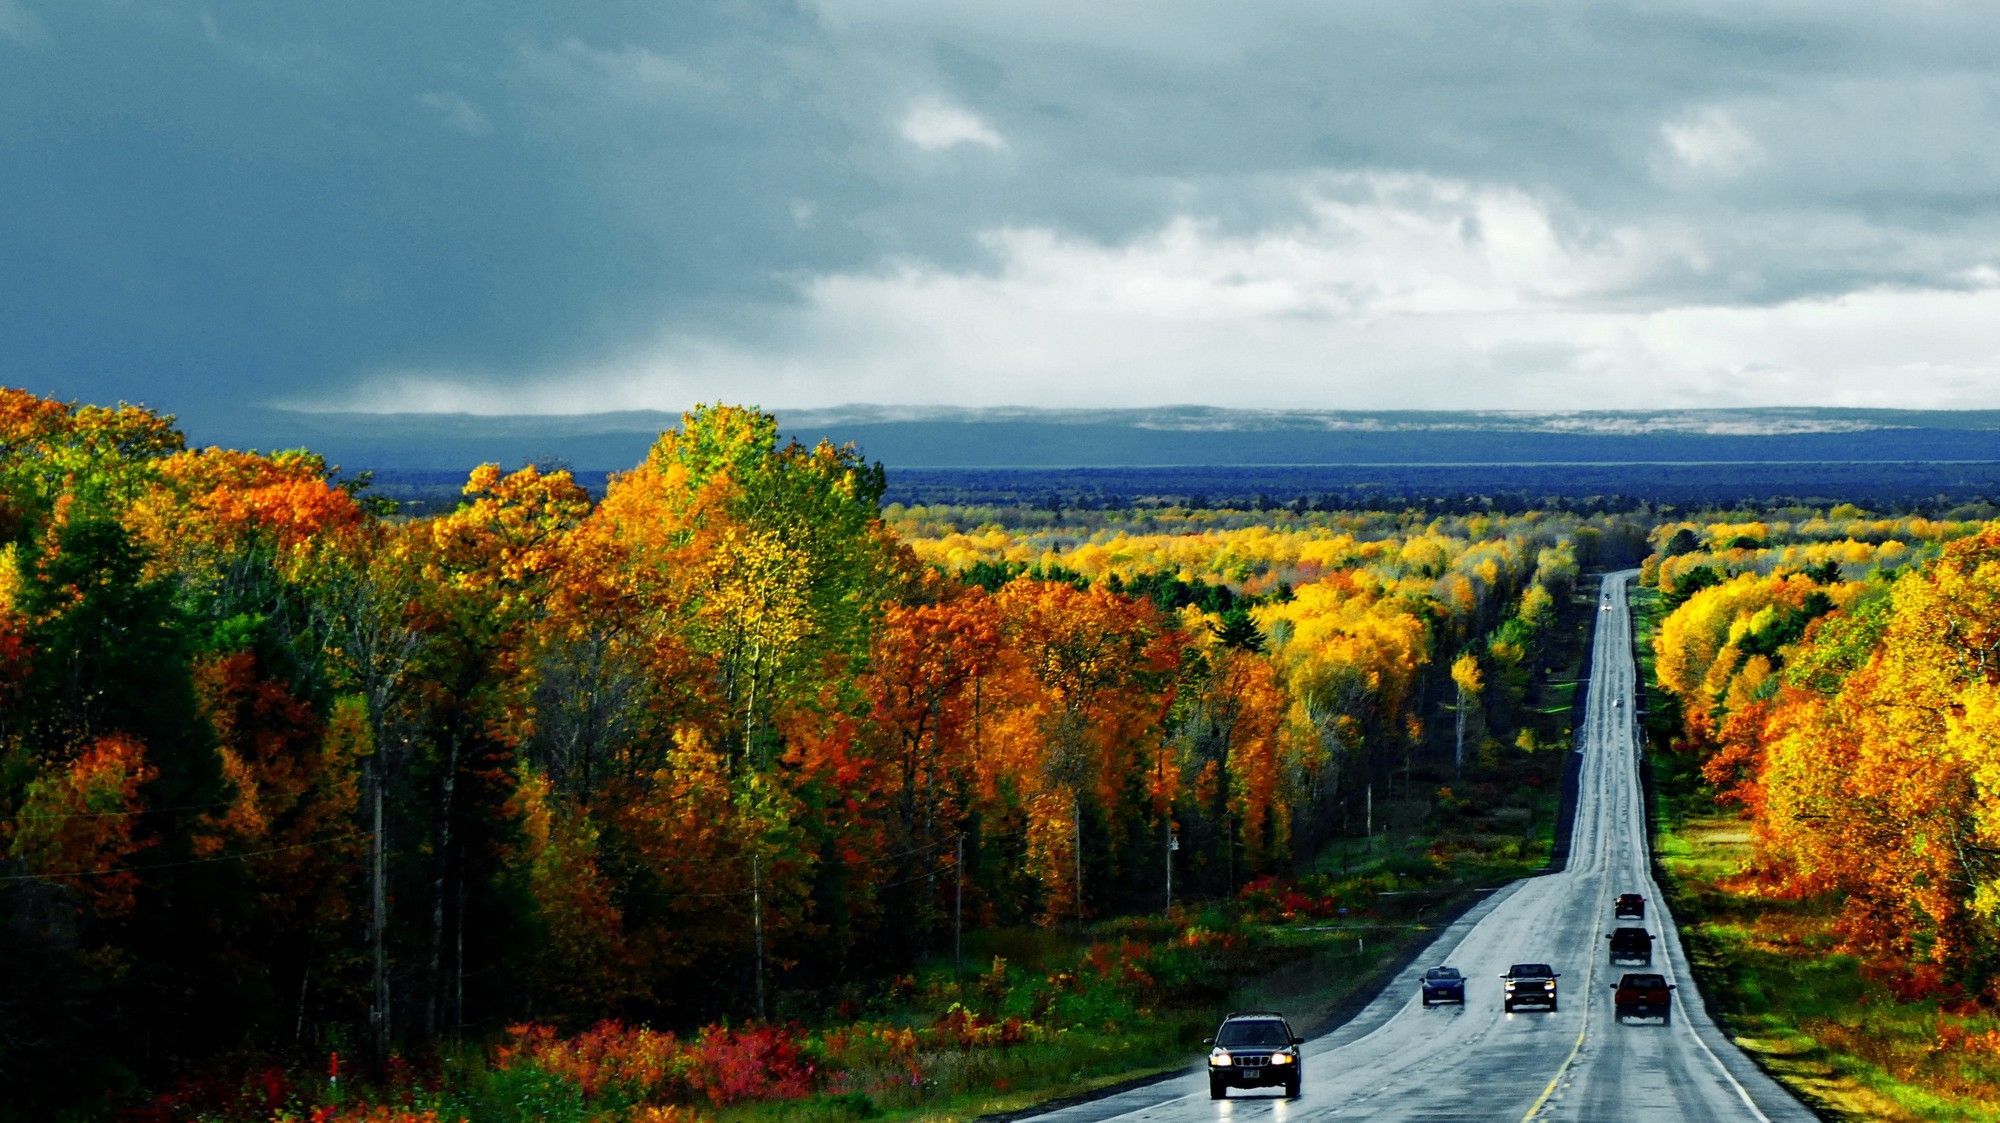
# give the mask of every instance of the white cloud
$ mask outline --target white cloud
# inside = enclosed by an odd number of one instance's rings
[[[521,56],[531,74],[562,84],[587,84],[626,100],[646,100],[660,95],[710,87],[711,83],[704,75],[679,60],[630,43],[613,48],[597,48],[578,38],[572,36],[550,46],[531,45],[522,49]]]
[[[422,105],[436,113],[450,127],[471,136],[485,136],[493,133],[493,126],[484,114],[469,100],[463,96],[452,92],[431,91],[423,94],[419,100]]]
[[[1727,178],[1739,175],[1758,163],[1764,154],[1759,142],[1725,109],[1710,107],[1690,116],[1664,124],[1661,128],[1662,140],[1676,168],[1698,175]]]
[[[1631,228],[1568,232],[1544,204],[1518,191],[1413,176],[1318,176],[1308,183],[1304,219],[1242,234],[1187,215],[1126,242],[1106,245],[1041,228],[998,228],[985,236],[993,267],[974,271],[909,260],[874,271],[819,276],[801,283],[798,306],[770,313],[755,344],[696,334],[670,336],[620,361],[510,385],[464,372],[399,372],[326,407],[512,413],[679,407],[715,398],[794,408],[853,402],[1074,406],[1188,403],[1280,408],[1620,408],[1784,404],[1954,408],[2000,404],[2000,284],[1942,289],[1877,288],[1768,306],[1635,306],[1631,294],[1658,272],[1685,267],[1691,252],[1677,232]]]
[[[937,151],[967,144],[998,150],[1007,147],[1006,139],[979,117],[963,108],[933,97],[919,100],[906,111],[899,124],[899,131],[905,140],[925,151]]]

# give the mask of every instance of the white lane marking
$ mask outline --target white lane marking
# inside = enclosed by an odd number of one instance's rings
[[[1769,1117],[1762,1112],[1743,1085],[1730,1071],[1720,1058],[1695,1030],[1686,1015],[1687,1007],[1685,1000],[1680,1000],[1684,1013],[1679,1022],[1720,1072],[1750,1112],[1762,1123],[1771,1123]],[[1671,956],[1669,956],[1669,967],[1671,968]]]
[[[1732,1088],[1749,1111],[1761,1123],[1771,1123],[1742,1084],[1696,1030],[1687,1014],[1688,1005],[1684,998],[1677,1001],[1684,1011],[1679,1023]],[[1645,879],[1652,888],[1669,925],[1673,928],[1677,943],[1678,925],[1665,905],[1663,892],[1650,873],[1650,823],[1641,837],[1647,859]],[[1614,578],[1617,582],[1618,608],[1612,615],[1629,622],[1628,573],[1607,576],[1605,596],[1611,595],[1609,585]],[[1670,979],[1677,975],[1671,950],[1667,950],[1665,968]],[[1619,649],[1620,671],[1623,672],[1623,661],[1631,657],[1629,642]],[[1632,748],[1635,754],[1638,748],[1636,736]],[[1629,808],[1629,796],[1636,793],[1628,791],[1628,798],[1625,802]],[[1636,774],[1631,778],[1636,786]],[[1636,680],[1636,666],[1632,674]]]

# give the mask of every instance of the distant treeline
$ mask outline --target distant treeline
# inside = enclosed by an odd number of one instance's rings
[[[1814,463],[1680,463],[1444,465],[1184,466],[1056,468],[899,468],[890,475],[883,502],[908,506],[1020,505],[1055,510],[1177,506],[1246,510],[1426,510],[1437,515],[1562,510],[1586,514],[1619,513],[1665,504],[1688,508],[1819,506],[1851,501],[1882,512],[1937,515],[2000,498],[2000,462],[1847,462]],[[448,510],[459,502],[463,472],[382,472],[368,493],[399,502],[410,515]],[[609,473],[576,472],[577,481],[594,495],[603,495]]]
[[[959,505],[1013,502],[1087,509],[1174,505],[1234,509],[1390,510],[1427,509],[1439,514],[1564,510],[1582,513],[1622,513],[1663,504],[1691,507],[1827,505],[1852,501],[1880,511],[1916,513],[1987,502],[2000,494],[2000,462],[1697,463],[1239,466],[1036,469],[897,469],[885,494],[885,502],[909,505]]]

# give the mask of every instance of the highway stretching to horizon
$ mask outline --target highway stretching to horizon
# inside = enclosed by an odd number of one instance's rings
[[[1449,926],[1357,1016],[1304,1046],[1302,1096],[1288,1101],[1278,1091],[1232,1090],[1224,1101],[1211,1101],[1202,1060],[1196,1059],[1185,1075],[1033,1117],[1039,1123],[1198,1123],[1211,1120],[1361,1119],[1423,1123],[1548,1120],[1809,1121],[1817,1116],[1762,1071],[1716,1027],[1705,1011],[1650,865],[1648,831],[1639,779],[1631,621],[1627,593],[1632,570],[1604,578],[1583,721],[1574,749],[1583,757],[1568,859],[1564,869],[1510,883]],[[1634,891],[1648,899],[1644,926],[1658,937],[1650,969],[1609,965],[1605,935],[1614,927],[1613,898]],[[1672,1019],[1616,1019],[1610,988],[1624,970],[1657,970],[1677,985]],[[1560,1010],[1502,1012],[1500,974],[1515,962],[1548,962],[1560,973]],[[1457,967],[1468,977],[1465,1006],[1422,1007],[1418,991],[1423,970],[1439,963]]]

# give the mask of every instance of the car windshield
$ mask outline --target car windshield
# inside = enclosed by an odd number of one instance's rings
[[[1664,975],[1654,974],[1626,974],[1621,981],[1621,986],[1636,988],[1659,988],[1665,985]]]
[[[1642,899],[1638,894],[1623,894],[1618,899],[1619,903],[1626,904],[1639,903]]]
[[[1515,977],[1550,977],[1554,974],[1548,964],[1531,964],[1516,964],[1511,967],[1508,974]]]
[[[1273,1019],[1227,1021],[1217,1034],[1217,1045],[1225,1047],[1282,1047],[1290,1044],[1289,1035],[1283,1023]]]
[[[1434,967],[1427,971],[1426,978],[1432,980],[1460,980],[1460,973],[1457,969],[1449,967]]]

